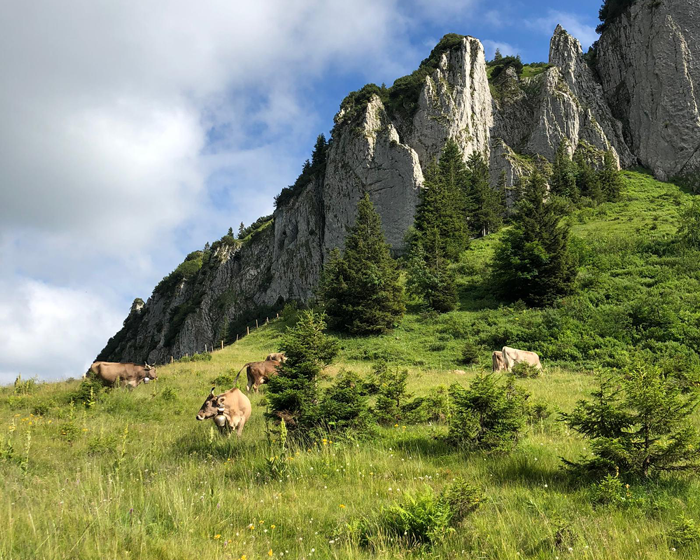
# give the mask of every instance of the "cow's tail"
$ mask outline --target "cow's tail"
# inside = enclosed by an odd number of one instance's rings
[[[237,387],[238,385],[238,380],[242,371],[244,371],[250,364],[251,363],[246,363],[238,373],[235,379],[234,383],[234,387]]]

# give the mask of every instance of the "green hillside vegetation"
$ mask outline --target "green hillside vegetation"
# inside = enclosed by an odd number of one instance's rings
[[[678,186],[659,182],[643,172],[626,171],[620,200],[576,209],[568,218],[572,249],[579,271],[573,291],[551,307],[538,309],[499,300],[489,282],[494,250],[509,228],[473,241],[452,266],[460,299],[456,311],[438,314],[413,301],[400,325],[388,333],[368,338],[334,334],[340,353],[319,379],[320,394],[370,410],[370,423],[360,431],[341,431],[339,424],[300,439],[284,434],[267,418],[266,388],[252,397],[253,413],[240,440],[222,438],[211,422],[195,422],[195,416],[211,387],[229,389],[240,366],[278,349],[287,327],[294,325],[299,313],[289,305],[280,318],[221,351],[158,368],[158,381],[131,390],[106,390],[77,380],[54,383],[21,382],[0,389],[0,478],[3,482],[0,515],[0,558],[27,559],[101,558],[180,559],[339,558],[642,559],[697,558],[700,553],[700,483],[693,474],[663,470],[676,452],[663,437],[654,445],[659,469],[646,469],[638,454],[626,452],[638,443],[636,432],[613,450],[599,424],[589,440],[577,431],[590,420],[580,402],[600,390],[600,373],[616,368],[624,380],[611,386],[630,407],[621,420],[649,414],[649,402],[675,406],[653,430],[683,432],[685,454],[698,452],[688,428],[700,428],[700,418],[692,406],[698,385],[700,332],[700,251],[694,229],[700,211]],[[483,376],[491,367],[491,352],[506,345],[539,352],[546,370],[539,376]],[[628,461],[630,471],[610,472],[606,478],[584,478],[561,460],[588,466],[591,449],[617,453]],[[485,407],[481,420],[465,412],[465,406]]]

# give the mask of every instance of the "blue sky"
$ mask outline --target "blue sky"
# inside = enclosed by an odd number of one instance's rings
[[[600,0],[570,2],[499,0],[264,0],[255,3],[203,0],[195,6],[187,0],[123,0],[117,3],[39,0],[9,4],[0,23],[0,71],[4,77],[0,97],[0,298],[0,383],[10,382],[18,373],[48,379],[81,375],[109,337],[118,329],[134,297],[148,298],[154,285],[190,252],[234,229],[272,211],[274,195],[295,179],[318,134],[331,130],[333,117],[343,96],[369,82],[389,84],[415,69],[444,34],[454,32],[481,38],[490,57],[498,45],[504,54],[520,54],[524,61],[547,61],[550,34],[559,22],[587,47],[594,39]]]

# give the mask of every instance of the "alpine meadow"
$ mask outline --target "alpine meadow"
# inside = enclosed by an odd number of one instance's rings
[[[24,374],[0,391],[0,560],[124,559],[163,560],[344,559],[653,560],[700,557],[700,118],[700,0],[605,0],[599,11],[598,40],[587,50],[559,24],[554,31],[548,62],[528,62],[497,49],[492,59],[477,38],[451,33],[444,36],[414,72],[387,85],[368,84],[343,98],[329,137],[320,133],[295,182],[279,191],[272,212],[193,251],[144,298],[136,298],[120,330],[109,339],[86,373],[52,383]]]

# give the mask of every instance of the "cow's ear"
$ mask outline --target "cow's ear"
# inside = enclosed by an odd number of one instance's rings
[[[221,396],[217,398],[217,403],[219,406],[223,406],[224,402],[224,398],[225,397]]]

